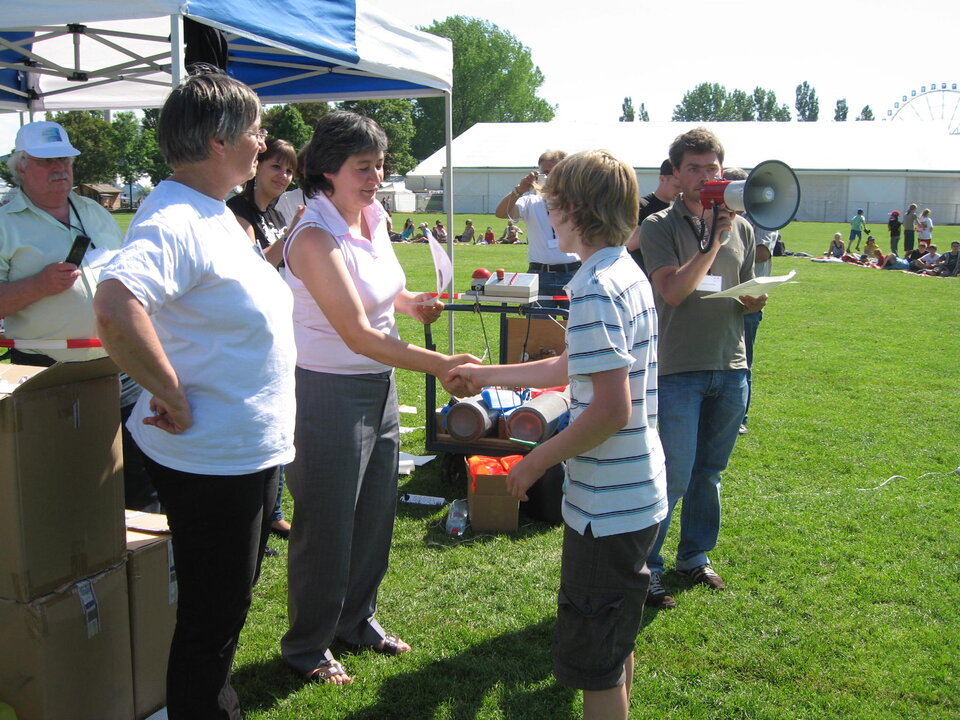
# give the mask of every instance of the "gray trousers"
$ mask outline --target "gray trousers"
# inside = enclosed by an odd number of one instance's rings
[[[288,612],[290,628],[281,641],[282,657],[297,671],[307,676],[317,665],[333,657],[328,647],[336,638],[348,644],[370,645],[379,643],[385,633],[374,617],[378,589],[387,569],[397,500],[399,432],[398,405],[392,372],[368,375],[339,375],[296,369],[297,414],[295,435],[296,459],[286,467],[287,484],[295,503],[289,543],[288,572]]]

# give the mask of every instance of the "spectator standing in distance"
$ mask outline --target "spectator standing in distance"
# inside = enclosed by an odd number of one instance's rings
[[[855,239],[856,241],[856,250],[859,251],[862,238],[862,234],[865,229],[866,222],[863,209],[858,209],[856,214],[850,221],[851,228],[848,240],[848,252],[854,252],[853,245]],[[868,234],[871,232],[867,229]]]
[[[660,167],[657,190],[641,198],[637,228],[627,243],[627,249],[640,268],[646,273],[640,246],[640,226],[645,218],[670,206],[679,191],[679,186],[673,171],[673,167],[669,159],[665,159]]]
[[[904,249],[905,257],[909,252],[914,250],[915,233],[918,219],[917,216],[917,205],[912,203],[904,215],[902,220],[903,228]]]
[[[720,530],[720,481],[735,444],[746,406],[748,369],[744,340],[743,314],[763,309],[767,296],[700,300],[703,295],[732,287],[754,277],[755,239],[750,223],[733,213],[722,211],[716,213],[700,204],[700,191],[705,182],[721,177],[724,150],[717,136],[701,127],[678,136],[671,146],[669,156],[682,191],[670,208],[646,218],[641,229],[641,249],[653,286],[659,321],[659,430],[665,453],[670,514],[678,501],[683,500],[676,568],[691,580],[719,591],[726,585],[712,567],[707,553],[715,547]],[[670,525],[668,513],[647,562],[652,572],[647,605],[666,608],[676,606],[661,584],[664,565],[661,549]],[[700,235],[712,231],[712,241],[706,253],[700,251]],[[721,243],[725,231],[732,234]]]
[[[93,300],[101,271],[122,244],[123,235],[110,213],[94,200],[73,193],[73,161],[81,153],[73,147],[65,130],[58,123],[43,121],[25,124],[17,133],[14,151],[6,161],[16,189],[8,195],[8,201],[0,210],[0,312],[7,336],[19,340],[59,340],[97,337]],[[144,466],[143,456],[126,427],[126,422],[142,389],[125,373],[120,374],[120,407],[124,468],[125,508],[156,512],[161,510],[155,489]],[[103,348],[48,350],[44,353],[13,348],[6,355],[13,364],[48,367],[59,361],[82,361],[106,356]],[[76,237],[87,236],[91,241],[78,266],[65,261]]]
[[[888,222],[888,229],[890,236],[890,246],[892,254],[897,254],[901,232],[903,225],[900,220],[899,215],[900,215],[899,211],[895,210],[890,213],[890,216]]]
[[[564,289],[580,266],[580,258],[574,253],[568,253],[560,249],[556,233],[550,224],[542,196],[537,192],[531,192],[538,181],[538,171],[531,171],[501,200],[495,211],[495,216],[502,219],[525,220],[527,229],[528,257],[528,272],[539,274],[539,295],[544,296],[564,295]],[[557,163],[567,155],[563,150],[547,150],[538,158],[539,182],[544,183]],[[545,307],[563,306],[568,308],[569,302],[542,301],[541,305]]]
[[[923,210],[917,222],[917,238],[919,242],[925,242],[929,245],[932,244],[933,238],[932,236],[934,225],[931,215],[931,211],[929,208]]]
[[[759,326],[763,318],[763,309],[743,314],[744,329],[744,338],[748,369],[747,374],[748,391],[746,405],[743,420],[738,431],[740,435],[746,435],[748,431],[747,425],[752,392],[752,369],[754,353],[754,348]],[[756,227],[750,219],[746,218],[753,228],[755,239],[755,253],[754,276],[759,277],[771,276],[772,268],[772,253],[779,235],[778,231],[771,231]],[[723,174],[725,180],[745,180],[749,175],[742,168],[726,168]]]

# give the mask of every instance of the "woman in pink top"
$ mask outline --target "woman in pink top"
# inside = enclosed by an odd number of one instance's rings
[[[378,589],[387,568],[397,496],[399,433],[398,409],[393,367],[427,372],[444,379],[449,369],[473,358],[468,355],[448,356],[405,343],[398,336],[393,315],[397,310],[427,324],[438,319],[443,306],[427,293],[415,294],[405,290],[405,278],[387,234],[385,212],[375,198],[382,181],[387,138],[373,119],[340,110],[322,118],[301,157],[298,180],[308,200],[303,219],[285,245],[286,279],[294,294],[294,326],[298,352],[297,373],[296,461],[287,466],[287,482],[295,503],[288,558],[289,628],[280,645],[285,661],[309,680],[343,685],[353,680],[328,649],[334,640],[392,655],[409,651],[411,646],[395,635],[385,632],[374,617]]]

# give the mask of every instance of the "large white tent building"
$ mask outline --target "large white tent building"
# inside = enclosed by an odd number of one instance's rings
[[[903,210],[913,201],[923,208],[930,208],[936,224],[960,224],[960,135],[950,135],[946,126],[931,122],[803,122],[695,123],[656,122],[554,123],[491,123],[474,125],[453,141],[454,211],[460,213],[490,213],[524,173],[534,167],[541,152],[552,147],[572,152],[603,147],[635,167],[643,194],[655,190],[660,166],[674,137],[694,127],[705,126],[717,134],[726,149],[725,165],[749,169],[767,159],[781,160],[794,168],[801,185],[802,198],[797,219],[804,221],[843,222],[862,207],[870,223],[884,223],[892,209]],[[442,190],[446,155],[441,149],[407,175],[407,187],[412,190]]]

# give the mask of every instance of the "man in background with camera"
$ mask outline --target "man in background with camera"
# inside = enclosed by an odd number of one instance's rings
[[[528,273],[536,273],[539,278],[539,296],[558,296],[566,294],[564,289],[581,265],[579,255],[560,251],[557,238],[548,218],[545,201],[539,192],[529,192],[535,189],[533,184],[543,185],[552,169],[566,156],[566,152],[558,150],[547,150],[538,158],[538,171],[532,171],[524,176],[519,182],[500,202],[495,211],[496,217],[516,221],[522,218],[525,222],[528,247]],[[543,307],[568,307],[568,302],[545,300],[540,303]]]
[[[17,133],[14,152],[6,160],[15,188],[0,210],[0,310],[6,336],[27,345],[22,349],[13,348],[4,356],[16,364],[47,367],[57,362],[83,361],[106,356],[102,348],[74,349],[48,349],[41,353],[29,348],[30,341],[97,338],[92,302],[100,271],[122,243],[123,235],[110,213],[97,202],[73,193],[73,159],[79,155],[63,127],[54,122],[42,121],[25,124]],[[144,470],[140,451],[123,428],[126,506],[133,509],[156,510],[160,507]],[[125,375],[121,375],[121,415],[124,422],[141,389]]]

